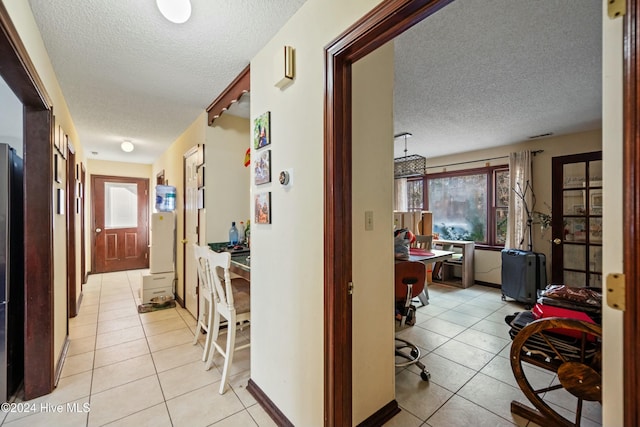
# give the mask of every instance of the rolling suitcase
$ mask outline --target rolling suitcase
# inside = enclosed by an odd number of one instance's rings
[[[534,305],[537,299],[537,290],[545,288],[547,284],[546,269],[546,259],[544,254],[513,249],[503,249],[501,254],[502,258],[501,284],[502,296],[502,300],[505,300],[507,296],[525,304],[528,309]]]

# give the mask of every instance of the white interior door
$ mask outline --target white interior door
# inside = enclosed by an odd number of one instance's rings
[[[198,312],[198,282],[195,261],[192,244],[199,244],[198,229],[198,166],[199,158],[197,149],[188,151],[185,155],[185,227],[185,235],[182,241],[185,246],[184,270],[185,290],[184,300],[185,302],[185,307],[193,316],[197,318]]]

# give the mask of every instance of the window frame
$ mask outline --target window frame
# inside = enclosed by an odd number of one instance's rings
[[[509,172],[509,167],[506,163],[501,165],[487,166],[478,168],[464,169],[425,174],[422,178],[423,180],[423,205],[426,210],[430,210],[428,192],[430,179],[436,179],[456,177],[471,175],[477,175],[484,174],[486,177],[487,188],[486,201],[486,217],[487,221],[486,228],[486,236],[487,240],[484,242],[475,242],[476,248],[498,251],[504,249],[504,244],[496,243],[497,231],[496,220],[497,211],[505,208],[496,206],[496,189],[497,183],[496,176],[496,172],[505,171]]]

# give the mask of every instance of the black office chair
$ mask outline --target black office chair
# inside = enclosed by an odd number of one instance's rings
[[[411,303],[412,299],[423,291],[425,285],[426,273],[425,265],[421,262],[403,261],[395,264],[395,289],[396,311],[396,319],[400,326],[415,324],[416,316],[416,312],[415,308]],[[406,340],[395,337],[395,356],[407,360],[400,363],[396,362],[396,367],[405,367],[414,364],[422,370],[420,376],[425,381],[430,380],[430,374],[426,369],[425,365],[420,362],[421,352],[417,346]]]

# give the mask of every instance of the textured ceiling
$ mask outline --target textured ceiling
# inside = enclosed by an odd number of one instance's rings
[[[192,0],[192,17],[184,25],[173,24],[163,18],[157,8],[154,0],[29,0],[34,15],[83,145],[89,158],[151,163],[185,130],[246,66],[263,46],[302,4],[305,0]],[[137,147],[131,154],[125,154],[118,148],[123,139],[130,139]]]
[[[601,0],[457,0],[396,39],[395,132],[410,132],[415,136],[408,141],[409,154],[420,154],[431,157],[524,141],[530,136],[552,132],[556,135],[601,128]],[[192,0],[193,15],[185,25],[171,24],[160,15],[153,0],[29,0],[88,158],[152,163],[238,74],[270,38],[302,4],[305,0]],[[131,139],[137,149],[128,155],[118,149],[123,139]],[[238,115],[248,116],[248,99],[236,107]],[[398,139],[395,144],[395,156],[403,155],[404,144]]]
[[[394,101],[395,133],[410,132],[414,136],[407,141],[408,153],[432,157],[524,141],[530,136],[552,132],[556,135],[601,128],[602,0],[457,0],[397,38],[395,45],[395,96]],[[396,157],[403,155],[404,141],[398,138],[394,145]]]

